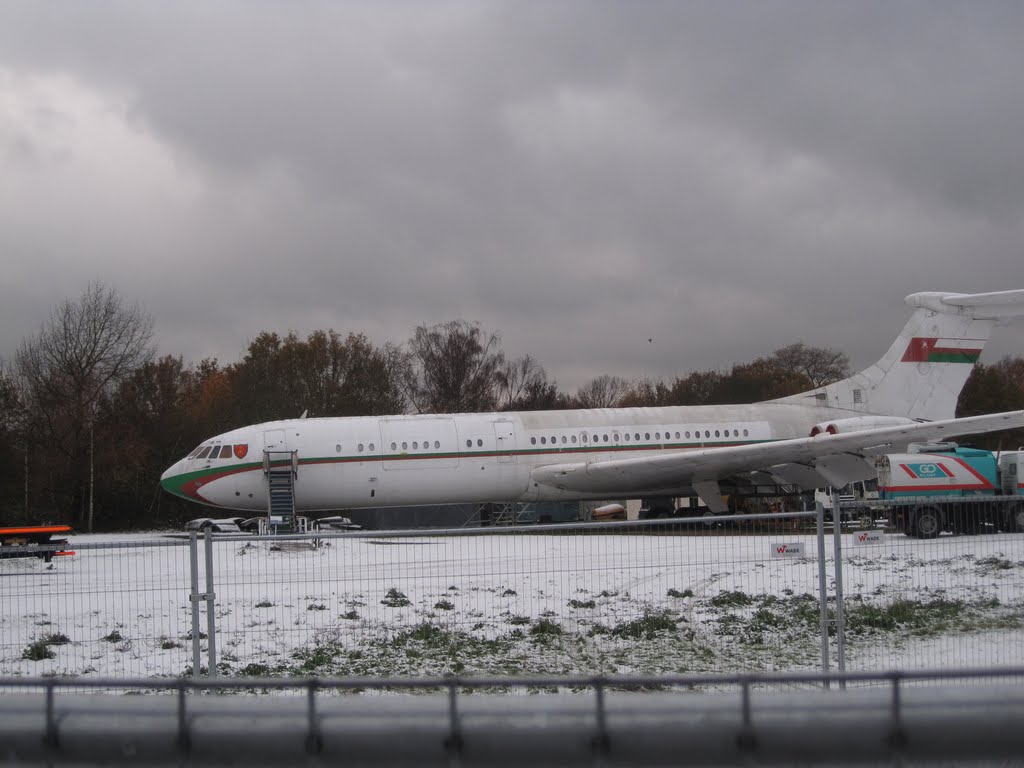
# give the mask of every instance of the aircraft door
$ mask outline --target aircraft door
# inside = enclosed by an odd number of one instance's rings
[[[512,422],[508,420],[495,421],[493,425],[495,433],[497,454],[497,461],[500,463],[509,463],[514,461],[515,439],[514,426]]]
[[[286,434],[284,430],[268,430],[264,432],[264,450],[277,452],[280,451],[287,451],[287,445]]]

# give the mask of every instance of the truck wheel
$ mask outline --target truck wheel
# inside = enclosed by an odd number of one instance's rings
[[[922,507],[915,510],[911,525],[914,535],[920,538],[926,539],[935,538],[939,536],[943,529],[943,517],[941,511],[934,507]]]

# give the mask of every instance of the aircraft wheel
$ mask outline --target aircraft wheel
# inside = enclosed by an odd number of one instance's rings
[[[719,522],[715,519],[716,515],[712,510],[707,510],[702,513],[703,523],[707,528],[715,527]]]
[[[917,537],[925,539],[935,538],[939,536],[943,529],[943,517],[941,511],[935,507],[922,507],[915,510],[915,512],[912,523],[912,529]]]

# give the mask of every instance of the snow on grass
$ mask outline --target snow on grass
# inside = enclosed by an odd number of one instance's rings
[[[267,540],[214,541],[213,584],[219,673],[240,676],[292,675],[611,674],[812,670],[821,666],[816,539],[805,534],[653,533],[594,532],[567,535],[533,530],[528,534],[473,536],[337,537],[310,544]],[[31,558],[0,561],[0,675],[178,676],[190,672],[192,663],[192,614],[188,542],[137,536],[73,537],[78,556],[47,563]],[[864,670],[972,667],[1018,664],[1024,656],[1024,535],[992,535],[919,541],[888,534],[880,545],[854,546],[852,536],[843,537],[847,668]],[[803,545],[802,557],[773,557],[780,543]],[[200,610],[200,635],[206,664],[207,615]],[[830,537],[825,545],[831,595],[834,575]],[[199,592],[207,590],[201,543]]]

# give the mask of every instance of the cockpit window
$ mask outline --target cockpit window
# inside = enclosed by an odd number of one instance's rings
[[[210,453],[211,449],[210,445],[205,447],[203,447],[195,457],[197,459],[205,459]]]
[[[202,450],[203,446],[200,446],[195,449],[194,449],[192,453],[188,455],[187,459],[192,459],[196,458],[200,451]]]
[[[224,459],[231,458],[232,453],[232,449],[230,445],[223,445],[220,450],[220,454],[219,458]]]

